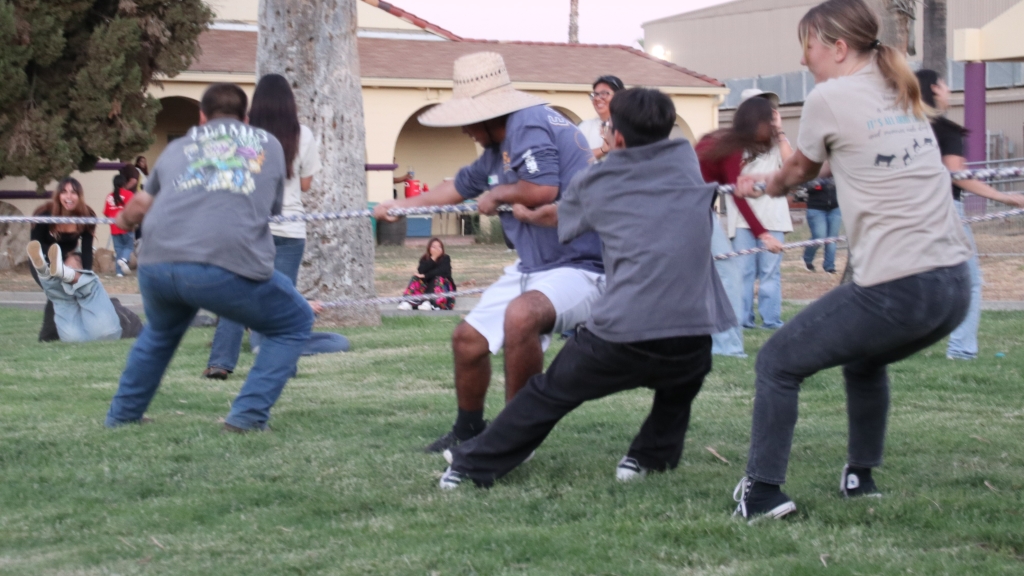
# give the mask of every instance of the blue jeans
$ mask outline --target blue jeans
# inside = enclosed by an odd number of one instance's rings
[[[807,209],[806,213],[808,225],[813,239],[825,238],[838,236],[842,222],[840,209],[836,208],[828,210]],[[824,251],[823,270],[830,272],[835,272],[835,265],[836,243],[824,245]],[[811,246],[804,249],[803,260],[808,265],[812,265],[818,246]]]
[[[963,320],[970,302],[970,278],[966,263],[952,267],[941,268],[869,287],[862,287],[852,283],[841,285],[808,306],[771,337],[757,355],[755,397],[747,473],[752,480],[779,485],[784,483],[797,419],[799,390],[804,379],[829,367],[842,366],[847,398],[848,430],[848,465],[873,469],[882,463],[890,394],[887,365],[905,358],[941,340]]]
[[[82,271],[80,280],[73,285],[66,283],[55,277],[39,278],[39,282],[54,308],[54,320],[60,340],[64,342],[82,342],[98,340],[115,340],[120,338],[122,330],[118,315],[97,276],[92,271]]]
[[[222,368],[232,372],[237,364],[245,326],[226,318],[220,318],[215,333],[207,366]],[[283,274],[295,285],[302,258],[305,243],[304,239],[273,236],[276,249],[275,260],[275,269]],[[312,333],[301,355],[309,355],[347,351],[351,345],[343,335],[331,333]],[[255,352],[259,349],[263,336],[254,330],[250,335],[250,346]]]
[[[116,234],[111,236],[113,244],[116,260],[123,260],[127,262],[129,260],[134,249],[134,245],[135,239],[133,233],[128,233],[124,234]]]
[[[201,307],[259,330],[266,335],[262,350],[232,406],[226,422],[241,429],[265,429],[271,410],[292,373],[313,324],[313,313],[306,301],[283,274],[275,272],[269,280],[260,282],[246,279],[218,266],[196,263],[161,263],[139,266],[138,281],[148,322],[132,349],[106,419],[106,427],[140,421],[156,392],[166,368],[196,313]]]
[[[971,227],[965,223],[964,229],[971,244],[974,254],[968,262],[971,278],[971,303],[966,317],[962,323],[951,333],[947,348],[947,356],[959,359],[972,359],[977,357],[978,351],[977,335],[980,323],[983,279],[980,267],[980,263]],[[954,203],[961,218],[965,216],[962,202],[956,200]]]
[[[765,252],[756,254],[738,257],[742,272],[742,289],[743,311],[739,320],[744,327],[751,328],[756,327],[754,307],[754,285],[756,279],[760,282],[757,296],[758,306],[764,328],[776,329],[782,326],[781,311],[782,294],[781,287],[781,263],[784,255]],[[763,247],[763,243],[754,237],[751,231],[745,228],[737,228],[733,246],[736,251],[758,247]],[[784,241],[784,232],[770,231],[771,235],[780,241]]]
[[[735,258],[723,260],[715,260],[715,267],[737,319],[737,324],[725,331],[712,335],[713,346],[712,354],[745,358],[743,330],[739,323],[743,317],[743,284],[741,263]],[[714,217],[715,224],[712,234],[711,250],[713,255],[724,254],[732,251],[732,247],[716,213]]]

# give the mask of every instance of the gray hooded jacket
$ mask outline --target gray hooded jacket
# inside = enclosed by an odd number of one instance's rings
[[[614,151],[604,161],[581,172],[564,192],[558,208],[560,241],[564,243],[588,231],[595,231],[601,239],[607,286],[604,294],[593,304],[587,328],[602,339],[620,343],[719,333],[737,323],[713,262],[711,246],[715,186],[704,183],[693,147],[684,138]]]

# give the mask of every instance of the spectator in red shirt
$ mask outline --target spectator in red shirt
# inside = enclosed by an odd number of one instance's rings
[[[116,261],[117,276],[122,277],[126,274],[130,273],[129,262],[134,246],[135,237],[133,233],[123,230],[115,225],[110,225]],[[124,187],[126,179],[119,173],[113,180],[113,190],[107,197],[105,202],[104,215],[110,218],[116,218],[133,196],[132,192]]]
[[[707,183],[735,184],[742,170],[744,153],[746,148],[744,135],[746,131],[742,122],[735,122],[733,127],[717,131],[707,135],[700,140],[695,148],[699,160],[703,178]],[[739,260],[734,259],[716,260],[716,268],[737,318],[743,318],[743,307],[742,294],[743,286],[742,271]],[[740,324],[713,336],[712,354],[745,358],[743,330]],[[781,251],[782,245],[759,221],[745,199],[734,197],[736,207],[749,224],[753,234],[764,242],[766,248],[776,253]],[[712,251],[715,255],[732,251],[732,245],[716,215],[712,241]]]

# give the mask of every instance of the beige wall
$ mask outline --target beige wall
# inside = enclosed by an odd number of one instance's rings
[[[670,51],[667,60],[722,80],[781,74],[802,70],[800,63],[801,49],[796,36],[797,24],[810,7],[819,4],[818,0],[792,0],[787,7],[764,9],[759,7],[778,5],[778,0],[746,1],[750,9],[741,13],[711,17],[697,17],[682,15],[645,24],[645,46],[648,51],[659,45]],[[947,29],[949,58],[953,57],[953,30],[960,28],[979,28],[1020,2],[1020,0],[948,0],[948,20]],[[924,31],[920,16],[915,24],[917,56],[910,59],[920,59]]]
[[[256,24],[258,16],[258,10],[259,0],[207,0],[207,3],[214,12],[216,20],[227,21],[235,21]]]

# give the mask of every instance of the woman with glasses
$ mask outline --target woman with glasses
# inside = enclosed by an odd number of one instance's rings
[[[593,91],[589,95],[598,117],[581,122],[578,127],[586,139],[589,147],[598,160],[602,159],[609,151],[609,147],[603,136],[604,125],[610,121],[609,103],[616,92],[625,88],[623,83],[617,76],[607,75],[597,79],[592,86]]]

